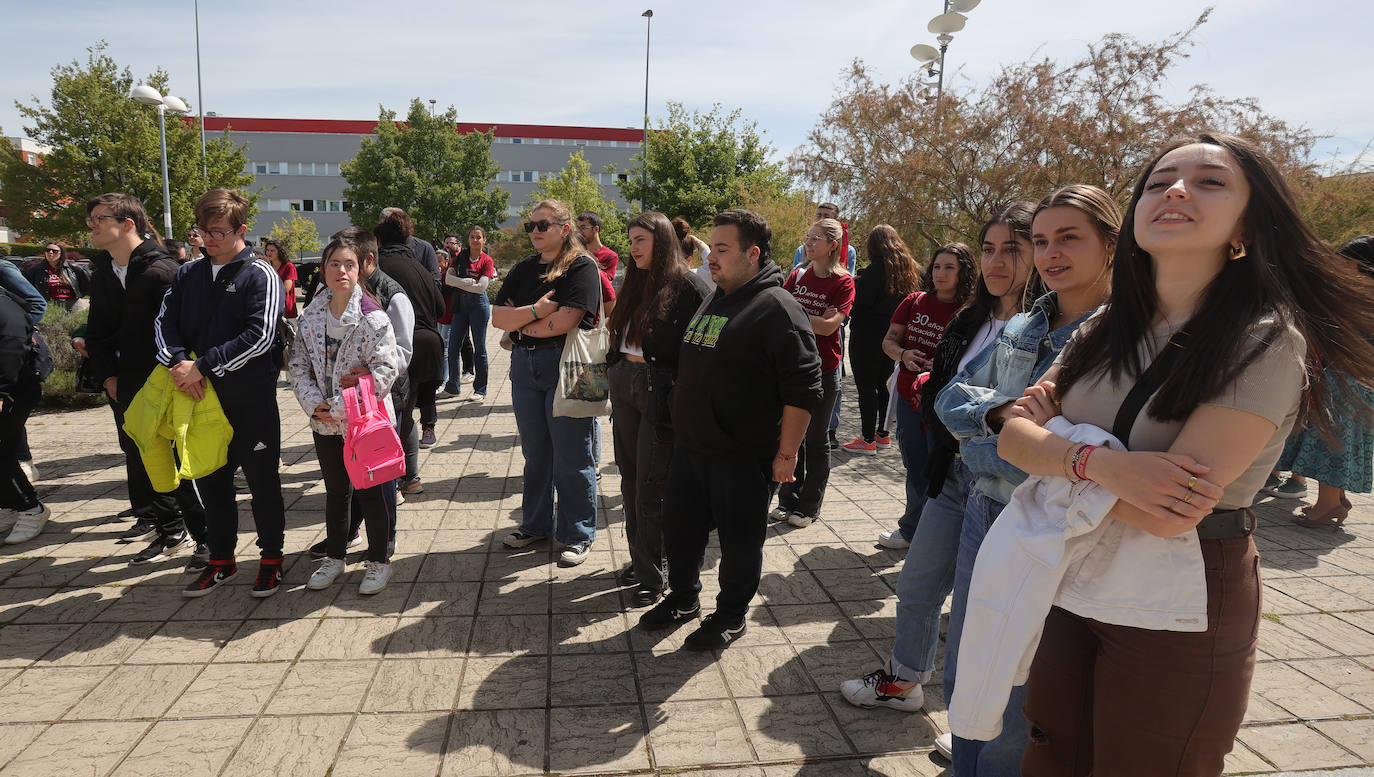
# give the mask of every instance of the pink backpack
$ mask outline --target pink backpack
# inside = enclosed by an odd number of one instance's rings
[[[362,489],[370,488],[405,475],[405,458],[400,439],[389,418],[384,407],[378,404],[373,377],[368,374],[360,376],[356,389],[345,389],[343,395],[348,421],[343,450],[345,467],[355,488]]]

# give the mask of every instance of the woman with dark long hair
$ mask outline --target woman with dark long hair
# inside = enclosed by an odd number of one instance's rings
[[[848,452],[871,455],[890,445],[888,409],[888,382],[893,370],[893,360],[885,351],[883,340],[891,325],[893,314],[901,302],[921,287],[921,269],[894,228],[882,223],[870,232],[866,244],[867,265],[859,270],[855,282],[855,300],[850,315],[849,359],[857,390],[861,424],[861,436],[841,447]],[[969,256],[967,289],[971,291],[973,278],[977,273]]]
[[[1144,614],[1126,605],[1116,609],[1109,623],[1055,606],[1050,610],[1030,673],[1025,711],[1037,732],[1021,764],[1025,775],[1150,774],[1219,775],[1244,717],[1255,660],[1261,590],[1250,506],[1279,456],[1288,432],[1304,411],[1321,425],[1332,397],[1321,365],[1366,384],[1374,383],[1374,346],[1364,335],[1374,330],[1374,307],[1350,301],[1374,299],[1374,284],[1316,238],[1299,214],[1291,193],[1274,163],[1249,141],[1230,135],[1205,134],[1171,145],[1145,168],[1135,185],[1115,255],[1111,300],[1068,347],[1056,368],[1022,398],[1001,432],[1000,452],[1010,463],[1032,474],[1092,481],[1117,498],[1106,519],[1158,537],[1178,537],[1196,548],[1197,574],[1205,579],[1206,630],[1174,631],[1139,625]],[[1061,413],[1068,422],[1112,429],[1128,451],[1083,446],[1043,428]],[[1181,570],[1160,569],[1119,553],[1097,575],[1123,566],[1145,593],[1174,583]],[[1142,410],[1120,412],[1134,391]]]
[[[283,318],[290,320],[296,319],[298,315],[297,310],[296,287],[298,275],[290,250],[276,240],[266,239],[263,245],[263,253],[265,258],[277,272],[282,281],[284,288],[284,307]]]
[[[664,553],[661,518],[663,490],[674,441],[667,397],[676,379],[678,350],[690,318],[710,291],[706,283],[687,269],[671,224],[662,213],[644,212],[628,223],[629,258],[616,306],[608,318],[613,346],[608,360],[615,459],[620,472],[623,510],[631,563],[620,572],[620,582],[637,586],[631,602],[637,607],[656,604],[665,585]]]

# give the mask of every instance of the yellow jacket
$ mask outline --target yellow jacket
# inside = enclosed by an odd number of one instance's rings
[[[199,479],[227,465],[227,447],[234,433],[212,388],[207,381],[204,399],[198,402],[192,397],[176,389],[167,367],[160,365],[155,368],[126,411],[123,429],[136,444],[153,488],[160,493],[175,491],[182,479]],[[174,450],[180,458],[179,468]]]

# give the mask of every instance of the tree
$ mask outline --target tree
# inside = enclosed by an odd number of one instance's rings
[[[342,196],[351,201],[350,218],[353,224],[370,228],[376,224],[384,207],[401,207],[413,218],[417,235],[429,239],[450,232],[461,234],[474,225],[490,231],[505,220],[509,193],[498,186],[488,187],[500,169],[491,157],[492,132],[459,134],[456,127],[457,110],[451,107],[443,114],[433,116],[418,97],[412,100],[405,124],[396,123],[396,113],[381,107],[374,137],[364,139],[356,157],[342,165],[342,175],[347,183]]]
[[[757,191],[768,189],[782,194],[790,181],[781,166],[767,159],[774,149],[763,140],[754,122],[744,122],[738,109],[723,115],[719,103],[706,114],[696,111],[688,112],[680,103],[668,102],[668,114],[648,135],[643,152],[632,157],[632,165],[620,187],[621,195],[629,202],[644,203],[644,209],[661,211],[670,217],[681,216],[696,225],[708,220],[717,213],[739,205],[742,191],[747,187]]]
[[[602,218],[601,241],[624,257],[627,251],[626,216],[603,197],[602,190],[582,152],[578,151],[570,157],[564,169],[554,176],[541,179],[529,198],[526,213],[538,202],[545,199],[556,199],[568,204],[575,219],[580,212],[591,211],[596,213]]]
[[[21,232],[79,243],[87,233],[84,204],[88,199],[106,192],[128,192],[142,200],[156,227],[162,228],[163,203],[157,111],[127,98],[135,82],[129,67],[122,68],[105,52],[106,44],[102,41],[89,48],[86,63],[73,62],[53,68],[50,101],[46,106],[36,98],[27,104],[15,101],[19,112],[34,124],[23,128],[29,137],[53,148],[38,167],[7,153],[0,163],[0,201],[13,225]],[[184,120],[172,115],[167,120],[167,145],[173,226],[180,231],[191,225],[195,200],[210,187],[243,189],[253,182],[242,147],[234,145],[226,135],[206,140],[207,179],[202,177],[199,126],[195,119]],[[168,75],[159,69],[143,80],[163,94],[168,91]]]
[[[274,224],[269,233],[269,239],[276,241],[288,249],[297,258],[311,255],[321,247],[321,243],[315,222],[298,214],[293,213],[290,218]]]
[[[803,242],[806,234],[815,220],[815,204],[808,195],[793,190],[779,191],[774,187],[763,185],[746,185],[742,190],[739,206],[757,212],[766,219],[772,233],[772,250],[771,259],[786,272],[791,272],[794,249]],[[703,225],[709,234],[709,222]]]
[[[1256,141],[1272,155],[1298,191],[1330,195],[1343,187],[1317,184],[1321,170],[1309,161],[1316,135],[1263,112],[1256,100],[1224,98],[1199,84],[1181,102],[1170,102],[1160,93],[1171,67],[1188,54],[1192,35],[1209,17],[1205,11],[1192,26],[1161,42],[1145,42],[1114,33],[1091,45],[1080,59],[1064,66],[1046,58],[1007,66],[988,84],[973,93],[947,92],[937,106],[919,96],[924,85],[916,75],[894,86],[876,82],[864,62],[855,60],[827,111],[791,160],[795,172],[831,192],[859,222],[893,224],[917,253],[951,239],[973,241],[981,224],[1014,199],[1038,200],[1055,188],[1073,182],[1099,185],[1125,203],[1140,169],[1172,138],[1211,129],[1237,133]],[[1365,204],[1371,201],[1373,177],[1361,178]]]

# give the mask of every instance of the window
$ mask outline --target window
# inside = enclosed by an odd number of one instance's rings
[[[509,143],[516,144],[523,144],[523,138],[513,137],[508,140]]]
[[[327,202],[324,200],[315,200],[315,210],[319,212],[324,212],[328,210]]]
[[[254,173],[258,175],[263,175],[268,174],[268,164],[263,162],[254,163]]]
[[[298,212],[307,209],[303,208],[303,204],[301,200],[289,200],[289,210],[292,212]]]
[[[530,171],[523,171],[523,182],[534,182],[538,180],[537,173]]]
[[[331,200],[329,203],[329,208],[330,212],[341,212],[342,206],[342,201],[335,201]]]
[[[345,213],[351,210],[351,201],[342,201],[342,209]]]

